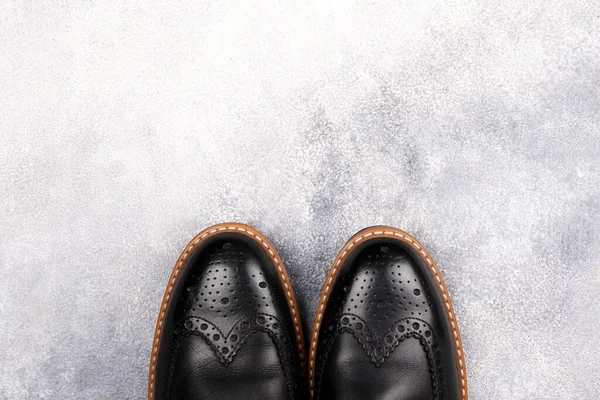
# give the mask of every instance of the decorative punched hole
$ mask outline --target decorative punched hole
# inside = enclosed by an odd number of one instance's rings
[[[419,323],[415,322],[416,323],[413,323],[412,327],[414,328],[412,329],[418,330],[420,327]]]
[[[233,333],[230,337],[230,340],[233,342],[237,342],[238,338],[238,336],[234,334]]]
[[[356,329],[361,330],[362,330],[363,326],[364,325],[360,322],[359,322],[355,325]]]
[[[381,252],[384,253],[388,253],[389,249],[387,246],[382,246],[380,249]]]
[[[221,299],[221,303],[224,305],[227,305],[229,303],[229,299],[226,297],[225,297]]]
[[[192,329],[193,326],[193,322],[189,320],[185,322],[185,327],[188,329]]]
[[[431,333],[428,329],[427,331],[424,332],[426,333],[424,333],[426,337],[429,337],[427,338],[431,337]]]
[[[347,325],[349,323],[349,319],[346,317],[344,317],[341,322],[343,323],[341,324]]]
[[[227,347],[223,347],[221,350],[223,354],[227,354],[229,353],[229,349]]]
[[[264,288],[268,287],[267,286],[266,282],[262,281],[259,283],[259,287],[264,289]]]
[[[422,292],[418,289],[414,289],[413,292],[415,296],[419,296],[421,293]]]
[[[278,323],[274,323],[272,326],[272,328],[277,330],[278,328],[279,330],[279,325]]]
[[[204,331],[205,330],[209,327],[208,326],[206,323],[202,323],[200,327],[200,329]]]
[[[264,316],[260,316],[257,318],[257,322],[261,324],[263,324],[267,321],[266,320]]]
[[[220,339],[220,335],[218,334],[214,334],[213,336],[213,340],[216,341],[218,341]]]
[[[249,324],[248,322],[244,322],[240,325],[241,329],[245,329],[244,330],[249,328]]]
[[[405,331],[405,327],[403,325],[399,325],[397,328],[397,330],[401,333]]]

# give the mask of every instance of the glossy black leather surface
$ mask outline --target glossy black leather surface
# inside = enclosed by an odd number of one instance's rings
[[[325,400],[366,400],[370,399],[419,400],[439,399],[460,400],[458,377],[449,321],[444,311],[443,303],[432,277],[423,262],[412,249],[400,241],[388,238],[380,238],[367,241],[356,248],[343,265],[329,297],[318,339],[315,375],[315,398]]]
[[[176,287],[168,310],[158,357],[155,399],[298,399],[304,396],[304,383],[300,373],[298,352],[291,314],[280,281],[270,260],[255,242],[241,234],[227,233],[210,239],[194,252],[190,258]]]

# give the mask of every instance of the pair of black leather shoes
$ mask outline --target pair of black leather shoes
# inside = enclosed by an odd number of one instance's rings
[[[245,225],[231,223],[213,226],[201,232],[187,246],[177,262],[169,281],[160,310],[151,355],[148,390],[148,399],[245,399],[344,399],[434,399],[467,400],[468,396],[464,358],[458,328],[449,296],[436,266],[427,251],[410,235],[391,227],[372,227],[357,233],[344,247],[335,260],[326,279],[319,303],[308,352],[306,351],[301,321],[292,286],[280,257],[267,239],[257,231]]]

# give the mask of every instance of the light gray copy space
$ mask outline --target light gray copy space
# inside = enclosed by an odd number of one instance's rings
[[[296,290],[306,329],[311,326],[318,296],[331,261],[345,241],[360,228],[376,224],[392,225],[412,233],[429,249],[442,271],[453,300],[464,341],[472,399],[600,399],[600,261],[600,2],[592,0],[564,1],[531,0],[309,1],[7,1],[0,2],[0,399],[143,399],[146,395],[148,362],[156,317],[168,276],[181,250],[200,229],[223,220],[248,223],[266,234],[280,251]]]

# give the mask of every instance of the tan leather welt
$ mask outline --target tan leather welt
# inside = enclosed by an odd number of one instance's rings
[[[154,400],[154,393],[156,374],[156,366],[162,330],[167,308],[174,288],[185,265],[188,258],[199,245],[208,238],[223,233],[235,232],[250,238],[260,246],[271,260],[286,294],[288,304],[293,319],[299,356],[303,373],[305,369],[304,338],[297,302],[288,275],[278,254],[271,243],[258,231],[246,225],[238,223],[223,223],[206,228],[193,238],[180,256],[169,279],[168,285],[163,298],[156,327],[151,355],[148,382],[148,400]]]
[[[315,364],[318,337],[324,311],[327,305],[329,293],[335,282],[344,261],[357,245],[363,242],[377,238],[387,237],[402,241],[415,249],[427,266],[434,279],[445,306],[445,311],[450,322],[456,359],[456,365],[458,373],[461,400],[468,400],[468,388],[465,361],[461,338],[454,311],[448,293],[437,266],[425,248],[415,239],[405,232],[395,228],[387,227],[373,227],[360,232],[350,239],[336,257],[328,274],[322,290],[312,331],[309,352],[308,374],[310,395],[312,400],[314,396]]]

